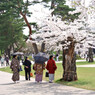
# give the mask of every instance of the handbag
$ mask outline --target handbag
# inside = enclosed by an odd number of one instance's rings
[[[45,77],[49,77],[49,72],[46,72]]]
[[[33,74],[34,73],[30,72],[30,77],[33,77]]]
[[[34,72],[34,75],[36,75],[36,72]]]
[[[23,71],[21,66],[20,64],[20,69],[19,67],[18,72]]]

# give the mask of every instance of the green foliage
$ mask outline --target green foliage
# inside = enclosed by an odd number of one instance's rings
[[[71,8],[67,5],[66,4],[66,0],[44,0],[42,1],[47,3],[51,1],[51,9],[55,9],[54,10],[52,13],[52,15],[56,15],[60,17],[61,15],[62,20],[65,21],[72,21],[73,23],[74,19],[78,19],[78,17],[80,14],[81,13],[70,14],[69,12],[76,10],[72,8]]]
[[[59,61],[62,61],[63,57],[61,56],[59,56]]]
[[[65,20],[68,21],[74,21],[74,19],[77,19],[80,14],[81,13],[70,14],[69,12],[76,10],[72,8],[68,8],[70,7],[64,4],[66,3],[65,0],[56,0],[56,6],[54,11],[53,12],[54,15],[61,16],[63,21]]]
[[[24,44],[24,42],[23,35],[24,37],[23,32],[23,27],[24,23],[22,18],[19,16],[17,11],[15,7],[14,9],[15,2],[14,4],[14,0],[13,1],[9,1],[3,0],[4,1],[0,1],[0,49],[6,50],[9,46],[13,46],[14,42],[16,45],[17,43],[19,47],[20,44]]]
[[[0,57],[1,55],[1,49],[0,51]]]
[[[51,1],[52,0],[42,0],[42,2],[46,2],[47,3]]]
[[[77,60],[80,59],[82,58],[78,55],[76,55],[76,58]]]
[[[41,3],[39,1],[35,1],[31,2],[34,4]]]

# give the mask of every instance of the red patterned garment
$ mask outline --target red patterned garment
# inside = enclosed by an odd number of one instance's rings
[[[54,74],[56,69],[57,69],[57,67],[54,60],[53,59],[49,59],[47,63],[46,68],[49,72],[49,74]]]

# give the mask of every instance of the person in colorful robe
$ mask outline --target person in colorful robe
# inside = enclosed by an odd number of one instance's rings
[[[19,81],[19,74],[20,64],[17,58],[17,55],[13,55],[13,58],[11,62],[10,68],[11,68],[13,72],[12,79],[14,82],[14,83],[18,83]]]
[[[45,70],[45,63],[43,64],[36,63],[33,65],[33,69],[34,69],[36,74],[35,78],[35,82],[37,82],[41,83],[42,81],[43,74],[43,70]]]

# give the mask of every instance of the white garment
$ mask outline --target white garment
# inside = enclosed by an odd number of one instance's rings
[[[32,54],[32,58],[34,59],[34,54]]]
[[[4,62],[4,58],[2,56],[1,60],[2,64]]]
[[[49,81],[50,81],[54,80],[54,74],[49,74]]]
[[[57,58],[57,61],[59,61],[59,56],[55,57]]]

